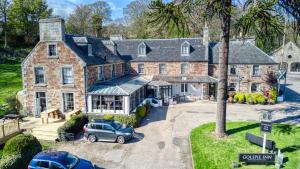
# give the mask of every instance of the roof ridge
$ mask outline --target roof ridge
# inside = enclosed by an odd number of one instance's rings
[[[149,40],[147,41],[152,40],[179,40],[183,39],[181,40],[194,39],[204,39],[201,37],[194,37],[192,38],[161,38],[147,39],[129,39],[115,40],[112,41],[143,41],[145,40],[146,41]]]

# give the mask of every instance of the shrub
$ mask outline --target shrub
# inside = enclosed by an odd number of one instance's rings
[[[16,167],[19,168],[26,168],[26,166],[36,154],[42,151],[42,147],[40,143],[34,136],[25,134],[21,134],[14,137],[8,141],[5,145],[3,149],[3,158],[7,158],[5,157],[14,159],[10,162],[3,164],[8,166],[13,165],[25,165],[25,167]],[[13,156],[11,155],[15,155],[15,157],[6,157],[9,156]],[[15,160],[14,162],[12,161]]]
[[[261,93],[254,93],[253,95],[254,103],[257,104],[255,103],[261,104],[265,104],[266,103],[266,99],[264,95]]]
[[[85,115],[81,114],[76,116],[71,117],[71,119],[69,121],[65,122],[65,124],[59,128],[58,129],[58,133],[59,139],[63,141],[67,141],[71,139],[69,135],[70,133],[74,135],[75,135],[82,131],[84,125],[88,123],[88,117]]]
[[[144,105],[146,109],[146,114],[150,113],[151,109],[151,104],[148,102]]]
[[[137,115],[142,118],[144,118],[146,115],[146,111],[147,111],[145,106],[139,106],[136,110]]]
[[[115,121],[119,121],[120,123],[128,125],[134,127],[138,127],[140,120],[140,118],[134,113],[130,115],[115,115],[114,118]]]
[[[234,102],[243,103],[245,102],[245,94],[243,93],[236,93],[234,96]]]
[[[277,100],[278,92],[277,94],[277,89],[273,87],[270,91],[269,94],[269,99],[276,101]]]
[[[114,116],[110,114],[105,114],[105,116],[104,114],[102,118],[107,119],[114,119]]]
[[[0,160],[0,168],[3,169],[20,169],[25,168],[27,167],[27,163],[24,163],[20,154],[16,155],[8,155],[4,157]]]
[[[6,114],[19,114],[19,113],[22,108],[22,106],[18,99],[17,100],[16,96],[11,96],[5,99],[6,104],[7,102],[7,107]]]

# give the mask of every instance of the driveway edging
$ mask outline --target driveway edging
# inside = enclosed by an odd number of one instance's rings
[[[189,142],[190,152],[192,163],[192,168],[195,169],[194,165],[194,161],[192,152],[191,139],[191,131],[189,134],[189,140],[188,138]]]

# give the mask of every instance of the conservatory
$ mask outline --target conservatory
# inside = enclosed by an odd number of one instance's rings
[[[95,85],[89,90],[87,102],[88,102],[88,113],[114,114],[129,114],[133,110],[140,104],[141,104],[146,97],[146,85],[151,81],[141,77],[137,77],[127,76],[118,79],[114,79],[109,81],[103,82]]]

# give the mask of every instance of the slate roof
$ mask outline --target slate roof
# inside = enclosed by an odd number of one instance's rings
[[[114,42],[116,45],[118,54],[121,55],[124,60],[139,61],[145,61],[143,62],[151,61],[155,61],[157,62],[162,61],[166,62],[179,61],[207,61],[207,58],[205,58],[205,46],[204,46],[201,38],[177,38],[175,39],[141,39],[115,40]],[[188,42],[191,46],[190,51],[190,56],[181,56],[181,46],[184,42]],[[146,56],[138,56],[138,47],[140,43],[145,43],[147,47],[147,52]]]
[[[107,46],[107,42],[98,38],[92,37],[81,36],[73,35],[65,35],[65,42],[83,61],[87,63],[87,65],[96,65],[108,63],[120,62],[124,62],[124,60],[122,59],[117,55],[112,52]],[[93,56],[88,56],[88,49],[87,44],[91,44],[92,46],[92,50]]]
[[[229,52],[229,64],[277,64],[271,57],[260,49],[250,42],[236,41],[230,41]],[[219,63],[219,48],[221,44],[220,42],[218,43],[210,43],[209,54],[209,62],[210,64],[214,64]]]
[[[169,76],[159,75],[155,75],[152,80],[155,81],[165,81],[173,83],[175,82],[182,83],[216,83],[217,81],[218,80],[210,76],[183,76],[185,75],[179,76]]]
[[[96,84],[89,90],[88,94],[105,95],[117,95],[121,96],[125,95],[129,95],[133,93],[137,90],[149,83],[151,81],[139,76],[126,76],[120,78],[114,79]]]

